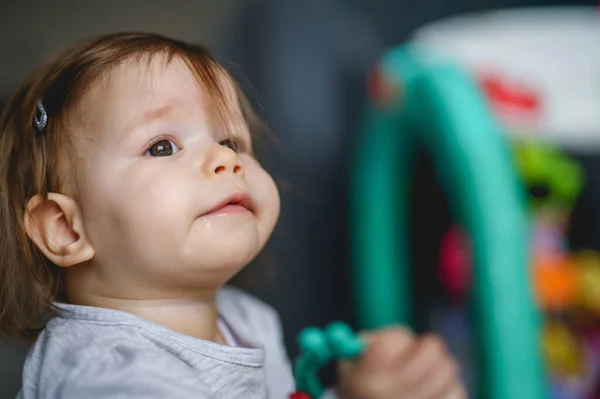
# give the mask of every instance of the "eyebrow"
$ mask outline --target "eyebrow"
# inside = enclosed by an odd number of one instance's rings
[[[131,127],[128,131],[135,129],[135,127],[152,121],[163,117],[171,112],[175,107],[175,105],[171,103],[172,104],[168,104],[153,108],[144,112],[140,118],[135,120]]]
[[[172,112],[177,106],[177,105],[173,103],[162,105],[146,110],[141,116],[137,117],[127,124],[125,129],[122,131],[125,132],[121,135],[121,139],[124,139],[128,137],[131,137],[138,128],[138,127],[149,123],[155,120],[160,119]]]

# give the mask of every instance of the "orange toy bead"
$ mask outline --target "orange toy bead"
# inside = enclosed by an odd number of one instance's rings
[[[575,261],[568,257],[541,257],[534,260],[532,270],[535,296],[538,304],[543,310],[560,310],[568,308],[573,305],[577,298],[578,294],[578,271]]]

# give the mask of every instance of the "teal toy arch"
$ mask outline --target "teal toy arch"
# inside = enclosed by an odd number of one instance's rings
[[[457,67],[422,61],[405,46],[388,52],[379,65],[379,71],[388,84],[399,88],[398,101],[383,106],[371,104],[366,110],[353,157],[351,172],[351,221],[355,306],[359,328],[375,328],[398,322],[411,324],[411,292],[408,243],[408,184],[415,145],[421,140],[429,149],[455,218],[465,227],[471,239],[474,263],[472,293],[484,386],[482,397],[497,399],[517,398],[538,399],[546,397],[539,334],[539,318],[530,289],[525,198],[519,185],[508,146],[499,127],[475,83]]]

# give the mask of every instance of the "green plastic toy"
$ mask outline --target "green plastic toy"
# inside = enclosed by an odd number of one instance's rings
[[[399,322],[411,325],[411,280],[409,264],[408,209],[408,191],[413,154],[417,143],[423,142],[432,153],[438,175],[448,197],[454,217],[467,230],[472,244],[474,261],[472,298],[479,342],[481,382],[478,397],[496,399],[518,398],[541,399],[546,397],[546,384],[540,345],[540,316],[534,304],[528,266],[527,204],[506,139],[475,82],[458,68],[425,60],[409,47],[398,47],[386,53],[378,66],[378,92],[366,109],[353,156],[350,196],[355,308],[359,328],[372,329]]]
[[[538,143],[530,141],[517,142],[514,148],[514,157],[525,185],[530,189],[529,201],[533,211],[543,208],[553,207],[567,214],[571,211],[583,185],[584,175],[582,168],[578,163],[555,147],[546,143]]]
[[[320,398],[323,393],[323,388],[320,382],[317,374],[320,369],[327,364],[333,361],[343,359],[354,358],[360,355],[364,349],[364,344],[360,338],[356,336],[349,326],[341,322],[336,322],[331,324],[324,329],[314,328],[308,328],[302,331],[298,338],[298,342],[301,352],[295,364],[295,374],[297,391],[309,394],[312,398],[316,399]]]

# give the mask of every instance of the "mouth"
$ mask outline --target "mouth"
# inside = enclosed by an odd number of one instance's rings
[[[252,201],[249,195],[242,193],[237,193],[228,197],[224,200],[208,211],[200,216],[213,216],[226,214],[241,213],[252,212]]]

